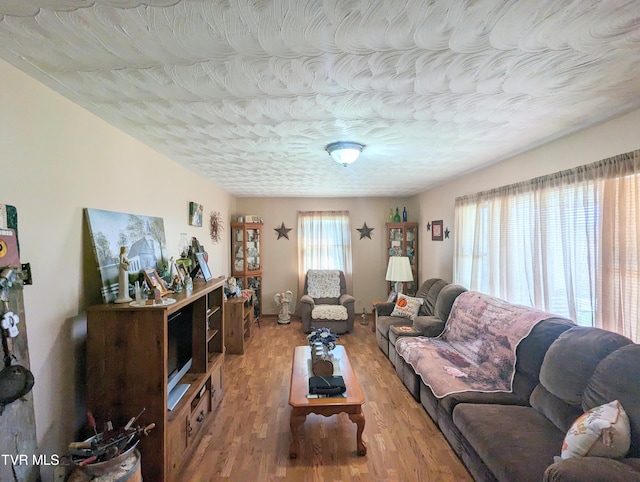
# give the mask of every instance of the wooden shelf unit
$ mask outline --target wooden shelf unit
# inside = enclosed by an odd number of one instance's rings
[[[179,481],[180,468],[192,454],[204,426],[209,423],[224,394],[223,366],[224,362],[224,313],[223,292],[224,278],[217,278],[207,282],[195,280],[193,291],[167,295],[178,300],[170,305],[142,307],[131,307],[127,304],[114,304],[91,306],[87,314],[87,408],[93,412],[99,427],[110,420],[116,428],[124,426],[130,418],[144,408],[139,424],[156,423],[148,438],[143,436],[138,447],[142,455],[142,473],[145,480]],[[167,408],[167,386],[168,318],[172,314],[184,309],[191,313],[192,349],[192,367],[179,383],[191,385],[172,411]]]
[[[225,303],[224,313],[225,319],[225,344],[227,353],[234,354],[243,354],[246,346],[251,337],[251,331],[254,321],[253,292],[249,298],[229,298]]]

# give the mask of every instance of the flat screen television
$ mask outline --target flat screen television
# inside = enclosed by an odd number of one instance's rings
[[[189,384],[181,384],[180,381],[189,370],[192,364],[192,312],[190,305],[168,316],[167,373],[168,373],[167,382],[168,409],[172,410],[189,388]]]

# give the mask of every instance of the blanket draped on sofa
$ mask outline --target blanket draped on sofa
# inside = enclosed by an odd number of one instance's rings
[[[442,334],[436,338],[420,337],[402,337],[396,343],[396,351],[414,370],[431,389],[436,397],[440,398],[452,393],[467,391],[502,392],[511,392],[513,378],[515,371],[517,345],[527,335],[538,322],[556,316],[539,310],[514,304],[478,292],[470,291],[458,296],[453,306],[445,328]]]

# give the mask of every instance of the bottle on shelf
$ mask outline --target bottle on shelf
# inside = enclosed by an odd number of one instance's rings
[[[394,222],[401,222],[401,218],[399,214],[399,209],[397,206],[396,209],[394,218]]]
[[[404,207],[402,215],[402,220],[403,222],[407,222],[407,212],[406,207]]]
[[[389,209],[388,222],[393,222],[394,219],[393,208],[391,208]]]

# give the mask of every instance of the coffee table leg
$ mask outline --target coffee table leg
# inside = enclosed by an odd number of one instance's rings
[[[294,459],[297,457],[297,453],[299,446],[299,435],[298,431],[299,427],[303,424],[306,418],[306,414],[300,414],[293,408],[290,417],[290,427],[292,435],[292,438],[289,449],[289,454],[290,458]]]
[[[349,414],[349,417],[352,422],[356,424],[357,428],[357,454],[361,456],[366,455],[367,451],[366,446],[362,439],[362,436],[365,425],[365,417],[363,413],[359,412],[354,414]]]

